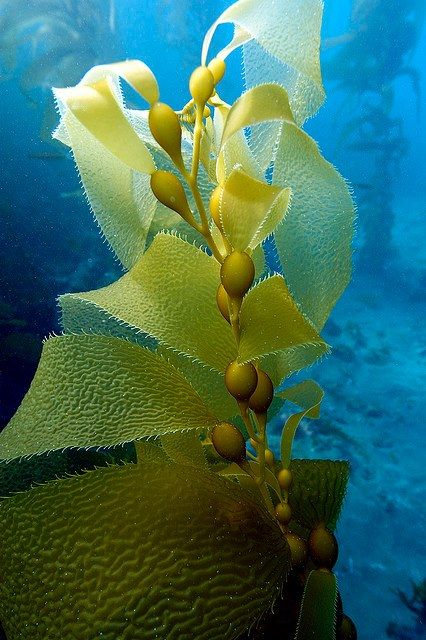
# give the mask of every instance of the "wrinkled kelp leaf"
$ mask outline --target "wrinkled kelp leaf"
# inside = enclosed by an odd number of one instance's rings
[[[282,351],[286,352],[288,366],[291,367],[292,354],[299,348],[304,350],[305,357],[310,354],[312,362],[327,351],[327,346],[307,319],[301,314],[289,293],[284,280],[280,275],[274,275],[258,284],[244,297],[240,314],[241,337],[239,347],[239,361],[248,361],[267,354]]]
[[[194,358],[222,373],[236,354],[235,342],[229,325],[222,317],[216,306],[216,293],[220,278],[220,265],[216,260],[197,248],[175,236],[160,234],[155,239],[149,249],[133,268],[115,283],[101,289],[84,293],[67,295],[60,298],[61,305],[66,311],[68,301],[79,299],[86,303],[80,309],[83,323],[86,306],[95,305],[117,320],[156,339],[162,344]],[[79,316],[67,316],[66,329],[73,330],[79,321]]]
[[[240,0],[226,9],[207,32],[203,43],[202,62],[206,61],[213,35],[219,24],[232,23],[236,26],[233,40],[217,55],[224,58],[237,47],[250,43],[252,56],[245,59],[244,75],[248,86],[256,85],[267,79],[281,84],[287,88],[290,96],[290,101],[298,122],[302,122],[308,117],[314,114],[324,101],[324,90],[322,85],[319,56],[320,34],[322,14],[322,2],[318,0],[290,0],[272,3],[267,0]],[[273,68],[277,73],[272,77],[270,72],[263,75],[271,60],[276,62]]]
[[[290,463],[291,453],[293,441],[297,428],[303,418],[307,417],[313,419],[319,418],[320,412],[320,406],[324,393],[320,386],[312,380],[307,380],[276,394],[283,400],[288,400],[302,408],[302,411],[296,413],[287,418],[282,431],[280,448],[281,450],[281,462],[286,469]]]
[[[289,553],[280,529],[267,513],[237,484],[187,465],[159,463],[128,465],[89,472],[82,476],[51,483],[0,502],[1,552],[0,614],[9,640],[57,640],[98,636],[110,640],[127,637],[136,640],[185,637],[189,640],[230,640],[245,631],[277,598],[289,568]]]
[[[317,460],[302,460],[292,459],[290,466],[293,476],[293,482],[289,492],[289,501],[292,511],[295,520],[309,530],[322,523],[331,530],[335,529],[341,510],[346,492],[347,484],[349,477],[349,463],[345,461]]]
[[[22,456],[70,447],[85,447],[117,444],[137,438],[192,429],[199,430],[211,428],[218,421],[207,409],[198,395],[180,373],[163,359],[146,349],[119,339],[100,336],[80,336],[51,337],[45,344],[39,366],[31,386],[17,412],[0,436],[0,459],[10,460]]]
[[[337,597],[337,584],[335,575],[329,571],[317,570],[313,570],[309,575],[305,586],[295,640],[334,640],[335,636],[336,605]]]
[[[207,462],[201,441],[197,433],[191,432],[180,432],[176,433],[163,434],[160,439],[162,447],[170,460],[178,464],[188,464],[199,468],[203,468],[207,469]]]
[[[161,355],[183,374],[186,379],[200,396],[206,406],[218,419],[223,420],[229,419],[239,414],[239,409],[235,400],[229,393],[226,388],[224,378],[224,374],[203,365],[191,358],[164,347],[159,347],[157,352]]]

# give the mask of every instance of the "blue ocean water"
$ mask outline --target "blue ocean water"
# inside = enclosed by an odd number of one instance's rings
[[[341,547],[337,573],[346,612],[356,621],[360,639],[370,640],[426,638],[424,604],[404,602],[399,590],[411,597],[412,585],[425,580],[424,443],[423,413],[426,345],[424,339],[426,267],[425,235],[426,192],[425,167],[426,155],[426,41],[424,0],[325,0],[322,57],[327,102],[307,127],[325,155],[351,183],[358,209],[357,232],[354,244],[354,271],[351,283],[326,326],[325,337],[333,348],[332,354],[308,372],[327,392],[320,419],[301,426],[294,446],[297,457],[350,459],[353,472],[338,532]],[[61,3],[66,20],[76,22],[77,45],[53,35],[51,53],[37,58],[37,40],[29,26],[20,32],[20,3],[16,1],[15,30],[8,32],[1,20],[15,0],[0,0],[0,426],[5,426],[25,393],[35,371],[43,337],[60,330],[55,297],[63,292],[95,289],[116,279],[123,272],[101,238],[82,194],[72,158],[48,138],[57,118],[51,102],[49,85],[65,86],[76,82],[91,65],[135,57],[147,62],[161,85],[162,99],[177,109],[188,100],[187,79],[198,62],[203,33],[229,2],[193,0],[120,0],[113,3],[83,0]],[[241,64],[237,54],[232,54],[222,93],[230,102],[243,88],[236,80]],[[55,31],[54,1],[33,0],[49,38]],[[278,430],[270,432],[272,445],[278,445]]]

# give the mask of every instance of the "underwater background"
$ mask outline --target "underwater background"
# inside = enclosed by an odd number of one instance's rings
[[[331,355],[309,371],[326,391],[320,420],[302,425],[298,432],[294,453],[297,457],[350,459],[352,471],[349,491],[338,530],[340,553],[336,571],[347,613],[355,620],[361,640],[395,638],[410,640],[426,637],[426,589],[424,483],[424,402],[426,345],[425,341],[426,229],[426,56],[426,0],[325,0],[321,55],[327,102],[307,128],[326,156],[351,183],[358,209],[353,279],[327,325],[323,336],[334,347]],[[49,87],[74,85],[92,65],[136,57],[150,65],[162,88],[162,98],[176,108],[188,99],[187,79],[197,63],[204,31],[230,2],[223,0],[45,0],[0,0],[0,429],[7,423],[27,390],[35,371],[44,336],[60,331],[56,303],[58,294],[99,288],[120,276],[120,267],[102,239],[83,196],[70,153],[49,138],[57,119]],[[242,91],[235,81],[240,65],[238,54],[232,55],[223,85],[223,97],[230,102]],[[272,425],[270,441],[278,447],[278,424],[275,439]]]

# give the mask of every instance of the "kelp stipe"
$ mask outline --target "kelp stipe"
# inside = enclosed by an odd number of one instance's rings
[[[282,381],[329,352],[319,332],[350,276],[353,205],[345,183],[300,125],[320,107],[323,97],[318,57],[321,4],[318,0],[291,0],[271,3],[243,0],[228,8],[205,36],[201,64],[189,78],[190,101],[177,113],[161,101],[156,78],[144,63],[135,60],[92,68],[76,87],[54,90],[62,119],[54,136],[71,147],[90,205],[105,236],[127,271],[117,282],[100,290],[60,296],[64,334],[46,341],[35,379],[19,410],[0,437],[1,471],[29,457],[38,461],[38,486],[14,494],[14,474],[8,474],[8,496],[0,502],[2,573],[0,584],[0,616],[10,640],[92,638],[236,639],[265,621],[275,603],[290,603],[283,615],[287,636],[298,640],[355,637],[356,631],[342,614],[333,567],[339,551],[333,531],[343,502],[349,466],[343,461],[291,460],[292,440],[302,418],[318,418],[323,392],[312,379],[276,391]],[[53,481],[47,453],[116,445],[133,442],[138,461],[100,468]],[[242,45],[248,90],[231,106],[222,101],[219,91],[228,53]],[[284,424],[279,461],[268,447],[267,423],[285,401],[300,407]],[[235,24],[234,39],[212,59],[209,52],[213,31],[222,21]],[[284,275],[265,273],[264,240],[273,233]],[[128,82],[149,103],[149,110],[139,112],[125,107],[119,79]]]

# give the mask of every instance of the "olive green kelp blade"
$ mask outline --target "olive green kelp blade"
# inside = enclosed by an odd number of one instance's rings
[[[346,492],[349,475],[349,465],[347,461],[292,459],[290,466],[293,477],[292,485],[289,491],[289,502],[295,520],[304,527],[309,530],[322,523],[331,530],[335,529],[342,507]]]
[[[162,233],[157,235],[148,250],[131,270],[116,282],[99,290],[61,296],[64,330],[73,332],[81,330],[81,324],[85,322],[85,314],[94,306],[104,312],[108,327],[108,316],[112,317],[114,323],[120,322],[133,328],[135,333],[141,332],[156,339],[162,344],[197,360],[223,373],[228,363],[236,357],[235,341],[229,325],[220,314],[216,302],[216,293],[220,280],[220,265],[214,258],[176,236]],[[71,314],[68,309],[69,301],[74,306]],[[81,301],[80,311],[76,304],[76,300]]]
[[[230,640],[238,637],[264,613],[278,596],[289,568],[288,548],[279,528],[269,515],[236,484],[193,467],[157,462],[94,470],[81,476],[49,483],[0,502],[1,551],[0,617],[9,640],[63,640],[101,637],[105,640],[129,639],[134,640]]]
[[[298,622],[295,640],[334,640],[335,636],[335,617],[337,594],[337,585],[335,575],[329,571],[319,570],[313,570],[309,575],[305,587],[302,602],[302,606]]]
[[[165,360],[148,350],[123,340],[108,337],[78,335],[51,338],[45,343],[40,363],[30,389],[17,412],[0,436],[0,459],[10,460],[19,457],[69,447],[107,446],[139,438],[177,431],[210,429],[218,421],[207,409],[199,396],[181,374]]]

